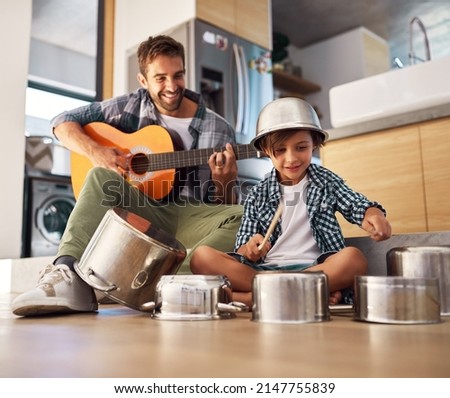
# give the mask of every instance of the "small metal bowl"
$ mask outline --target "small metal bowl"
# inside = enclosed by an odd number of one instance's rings
[[[440,305],[439,286],[437,278],[412,278],[388,276],[357,276],[355,279],[355,299],[356,297],[354,318],[355,320],[379,323],[396,324],[431,324],[440,322]]]
[[[329,298],[328,285],[326,274],[319,272],[278,272],[267,271],[255,274],[252,287],[253,301],[252,320],[257,322],[276,323],[304,323],[328,321],[330,317],[328,302]]]

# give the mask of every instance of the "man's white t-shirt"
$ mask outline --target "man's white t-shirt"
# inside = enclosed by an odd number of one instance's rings
[[[184,150],[190,150],[194,139],[189,132],[189,126],[192,120],[192,117],[188,118],[179,118],[160,114],[161,126],[167,129],[171,135],[172,138],[175,142],[180,140]],[[190,193],[190,186],[183,186],[180,196],[192,196]],[[179,140],[176,140],[178,136]]]

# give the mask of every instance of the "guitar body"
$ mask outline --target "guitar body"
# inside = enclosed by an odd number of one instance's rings
[[[160,200],[168,195],[174,186],[176,169],[159,170],[155,171],[148,170],[146,166],[139,168],[141,158],[147,163],[145,158],[149,155],[159,153],[173,152],[174,148],[172,140],[169,134],[163,127],[155,125],[148,126],[141,129],[134,133],[127,134],[107,124],[99,122],[95,122],[84,126],[84,130],[88,136],[98,143],[110,147],[114,147],[133,154],[131,162],[131,168],[126,177],[129,183],[136,187],[149,196],[156,200]],[[85,156],[72,152],[71,159],[72,186],[75,198],[77,198],[84,183],[87,174],[93,166],[92,162]]]

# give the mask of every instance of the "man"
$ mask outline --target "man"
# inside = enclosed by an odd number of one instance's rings
[[[74,263],[79,260],[107,210],[112,207],[122,207],[151,221],[154,226],[170,233],[186,247],[193,248],[200,244],[211,246],[224,251],[231,250],[242,214],[236,187],[237,165],[232,145],[235,141],[235,132],[224,119],[207,108],[199,95],[185,88],[185,58],[183,45],[167,36],[150,37],[139,46],[138,53],[139,70],[138,79],[142,87],[130,94],[91,104],[57,116],[52,122],[55,135],[69,149],[89,159],[94,167],[87,173],[85,182],[67,224],[55,261],[41,271],[39,282],[35,288],[16,297],[12,304],[13,313],[20,316],[27,316],[66,312],[96,311],[98,307],[94,291],[74,271]],[[103,122],[125,133],[132,133],[150,125],[160,125],[169,132],[175,144],[185,149],[221,147],[225,150],[212,153],[207,164],[188,169],[180,179],[182,186],[165,199],[157,201],[130,185],[123,177],[130,171],[131,154],[114,147],[103,145],[86,133],[84,126],[93,122]],[[189,255],[181,268],[189,269]]]

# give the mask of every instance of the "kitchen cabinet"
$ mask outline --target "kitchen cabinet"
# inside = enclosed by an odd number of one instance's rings
[[[197,17],[216,26],[258,45],[270,50],[272,49],[271,6],[271,0],[230,0],[218,2],[215,0],[197,0],[196,6],[197,8]]]
[[[426,212],[422,171],[419,127],[415,126],[408,126],[402,128],[361,135],[328,142],[320,153],[323,165],[335,172],[343,178],[351,188],[366,195],[370,199],[380,202],[385,208],[394,233],[409,233],[426,231]],[[364,236],[368,234],[356,225],[351,225],[339,215],[340,224],[346,237]]]
[[[394,234],[450,230],[450,209],[448,205],[450,194],[450,160],[448,156],[450,149],[450,118],[446,118],[346,138],[328,142],[321,151],[322,164],[344,178],[350,187],[381,203],[386,208],[388,218],[392,225]],[[339,216],[339,220],[346,237],[363,236],[367,234],[358,227],[349,224]]]
[[[449,204],[450,192],[450,118],[446,118],[426,123],[420,125],[420,133],[422,149],[423,172],[428,226],[428,231],[439,231],[450,230],[450,208]]]

